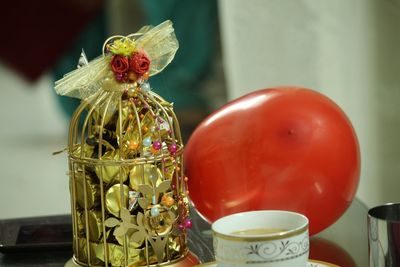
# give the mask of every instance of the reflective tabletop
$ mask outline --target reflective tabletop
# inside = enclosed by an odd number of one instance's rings
[[[310,259],[319,260],[336,264],[343,267],[363,267],[368,266],[367,208],[361,201],[355,199],[344,215],[334,224],[315,236],[311,237],[310,248]],[[54,267],[63,266],[72,256],[72,249],[65,249],[61,250],[51,250],[4,253],[0,253],[0,266],[4,267],[19,266],[41,266]],[[196,212],[192,211],[193,228],[189,230],[189,249],[199,257],[202,262],[206,262],[213,261],[212,234],[209,224],[202,219]],[[71,221],[69,214],[60,217],[67,223]]]
[[[368,209],[360,200],[355,199],[342,217],[335,223],[320,233],[310,238],[310,259],[319,260],[335,264],[344,267],[363,267],[368,266],[368,247],[367,224],[367,215]],[[194,212],[192,214],[194,223],[190,234],[189,245],[192,251],[196,253],[203,262],[213,261],[212,240],[212,233],[210,229],[210,225]]]

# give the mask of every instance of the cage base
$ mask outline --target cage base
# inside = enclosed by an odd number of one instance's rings
[[[178,267],[191,267],[200,264],[200,260],[198,258],[193,252],[189,251],[187,255],[179,261],[171,263],[167,263],[160,265],[156,265],[154,266],[159,266]],[[81,265],[75,263],[72,258],[70,260],[65,263],[64,267],[81,267]]]

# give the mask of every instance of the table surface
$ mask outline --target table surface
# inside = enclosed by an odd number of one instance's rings
[[[336,223],[317,235],[311,238],[310,249],[310,258],[324,261],[336,264],[343,267],[363,267],[368,266],[367,208],[361,201],[355,199],[347,211]],[[63,266],[72,256],[72,250],[66,248],[65,250],[43,251],[36,251],[21,253],[0,253],[0,266],[5,267],[25,266],[28,267],[39,266],[54,267]],[[189,233],[189,248],[204,262],[213,261],[212,240],[212,236],[209,224],[194,212],[192,212],[193,226]],[[66,222],[70,222],[69,214],[63,216]]]

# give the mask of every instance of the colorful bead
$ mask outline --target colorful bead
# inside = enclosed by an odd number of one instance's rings
[[[143,145],[147,147],[151,145],[152,141],[150,137],[147,137],[143,139]]]
[[[161,149],[162,144],[161,143],[161,142],[157,140],[153,142],[153,145],[152,145],[155,150],[157,150]]]
[[[126,73],[118,73],[116,74],[115,75],[115,76],[117,80],[117,81],[122,82],[124,82],[125,81],[127,76],[126,77]]]
[[[175,155],[177,150],[177,145],[175,144],[171,144],[169,145],[168,146],[168,151],[169,151],[171,155]]]
[[[127,76],[130,81],[136,81],[137,80],[137,76],[133,71],[129,71],[128,74],[128,76]]]
[[[133,150],[138,149],[136,148],[140,145],[139,144],[137,141],[133,140],[131,141],[129,141],[129,146],[128,144],[129,149]]]
[[[187,217],[183,223],[183,226],[188,229],[192,228],[192,221],[188,218]]]
[[[162,198],[161,203],[166,206],[169,207],[170,207],[174,204],[174,200],[173,197],[166,195],[165,194]]]
[[[185,177],[184,180],[186,182],[188,182],[189,179],[187,178],[189,177]]]
[[[152,217],[156,217],[160,215],[160,211],[159,211],[158,207],[152,207],[150,211]]]

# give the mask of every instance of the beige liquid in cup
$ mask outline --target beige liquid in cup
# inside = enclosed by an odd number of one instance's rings
[[[275,228],[261,228],[259,229],[254,229],[238,230],[231,233],[231,234],[238,235],[248,236],[253,235],[263,235],[274,234],[287,231],[287,229]]]

